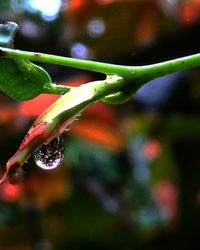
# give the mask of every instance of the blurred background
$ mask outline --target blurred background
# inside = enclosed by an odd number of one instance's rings
[[[169,75],[150,82],[138,90],[134,99],[125,104],[116,106],[97,103],[87,109],[79,120],[74,123],[70,131],[64,133],[65,155],[64,162],[56,169],[49,171],[38,168],[31,157],[26,165],[26,176],[24,181],[16,186],[5,182],[0,188],[0,250],[80,250],[84,249],[103,250],[165,250],[170,249],[183,250],[198,249],[200,236],[200,94],[200,68],[190,70]],[[0,2],[0,22],[12,21],[17,22],[20,28],[15,40],[15,48],[20,49],[126,65],[144,65],[200,52],[200,0],[194,0],[9,0]],[[6,162],[16,150],[34,119],[53,102],[60,96],[41,95],[34,99],[26,102],[17,102],[0,92],[0,169],[3,176]],[[89,81],[103,78],[99,74],[52,65],[42,64],[56,83],[76,86]]]

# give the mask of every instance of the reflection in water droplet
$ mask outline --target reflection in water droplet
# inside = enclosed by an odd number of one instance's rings
[[[64,143],[62,137],[58,137],[54,139],[49,143],[50,144],[44,145],[44,144],[39,147],[38,148],[34,153],[35,162],[40,168],[48,170],[53,169],[59,166],[61,163],[64,157]]]

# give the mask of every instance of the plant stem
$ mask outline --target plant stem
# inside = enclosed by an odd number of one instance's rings
[[[16,59],[18,58],[27,60],[34,61],[49,63],[86,70],[103,73],[108,75],[113,74],[123,77],[125,79],[130,79],[130,88],[133,83],[138,85],[138,87],[147,82],[151,80],[171,73],[188,69],[199,66],[200,64],[200,53],[171,60],[159,63],[149,65],[145,66],[125,66],[105,63],[87,60],[83,60],[53,55],[41,53],[30,52],[0,47],[0,56],[7,58],[11,58]]]
[[[129,67],[129,70],[134,77],[135,72],[139,73],[140,77],[146,82],[151,80],[157,78],[176,72],[185,70],[199,66],[200,66],[200,53],[192,55],[183,57],[159,63],[149,65],[145,66],[133,67]]]
[[[51,83],[50,86],[48,83],[47,86],[44,87],[44,93],[50,94],[54,94],[61,95],[62,93],[66,93],[70,91],[73,88],[71,87],[66,86],[62,85],[59,85]]]
[[[98,62],[87,60],[76,59],[72,58],[53,55],[48,54],[31,52],[6,48],[0,47],[0,56],[7,58],[19,59],[17,58],[33,61],[48,63],[59,65],[87,70],[107,74],[116,74],[123,75],[127,68],[127,67],[124,66],[105,63]]]

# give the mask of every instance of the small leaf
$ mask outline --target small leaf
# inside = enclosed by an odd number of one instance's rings
[[[47,88],[51,88],[52,83],[50,77],[46,71],[42,68],[26,60],[21,59],[17,59],[1,58],[0,61],[0,89],[6,93],[6,94],[14,99],[19,100],[26,100],[31,99],[37,96],[42,93],[44,93]],[[0,46],[3,47],[13,48],[13,42],[16,31],[18,29],[18,25],[12,22],[9,22],[4,25],[0,23]]]

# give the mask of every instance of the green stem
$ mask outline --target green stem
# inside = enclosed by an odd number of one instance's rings
[[[122,99],[126,101],[127,92],[129,96],[133,93],[141,86],[145,83],[153,79],[164,76],[171,73],[184,70],[191,68],[196,67],[200,65],[200,53],[184,57],[163,62],[145,66],[125,66],[105,63],[92,61],[88,60],[83,60],[53,55],[41,53],[30,52],[0,47],[0,56],[7,58],[11,58],[15,59],[18,58],[27,60],[34,61],[49,63],[86,70],[103,73],[109,75],[116,75],[121,76],[124,80],[119,95],[115,97],[118,103],[118,99]],[[63,86],[55,87],[47,89],[46,90],[47,93],[54,93],[67,92],[71,89]],[[111,97],[110,101],[115,100]],[[125,95],[121,93],[125,91]]]
[[[53,55],[41,53],[30,52],[0,47],[0,56],[7,58],[12,58],[16,59],[18,58],[33,61],[48,63],[59,65],[87,70],[97,72],[108,74],[115,74],[124,75],[124,73],[127,69],[128,68],[124,66],[105,63],[97,62],[94,61],[77,59],[65,57]]]
[[[200,53],[192,55],[183,57],[163,62],[145,66],[135,67],[129,67],[129,71],[130,71],[133,78],[136,73],[139,73],[140,77],[143,78],[144,82],[150,81],[150,80],[170,74],[176,72],[185,70],[199,66],[200,66]]]
[[[0,47],[0,56],[8,58],[18,58],[27,60],[34,61],[49,63],[86,70],[108,74],[115,74],[123,76],[130,79],[136,78],[140,77],[146,81],[166,75],[175,72],[180,71],[199,66],[200,64],[200,53],[180,58],[171,60],[165,62],[144,66],[125,66],[105,63],[71,58],[53,55],[41,53],[30,52]]]
[[[70,91],[72,87],[65,86],[63,85],[59,85],[51,83],[50,85],[48,82],[48,85],[47,83],[45,87],[44,85],[44,93],[50,94],[54,94],[61,95],[62,93],[66,93]]]

